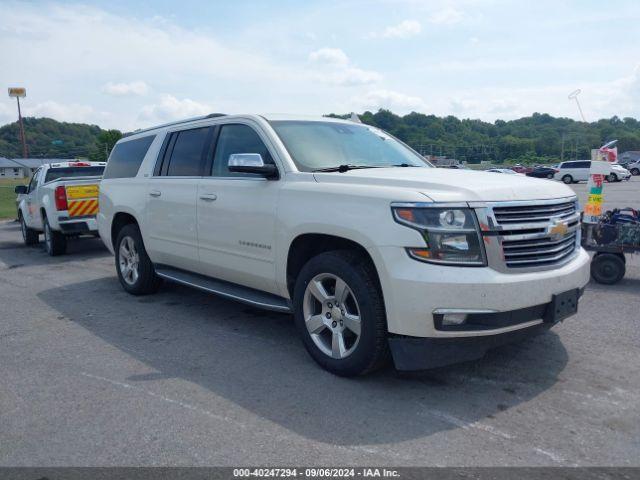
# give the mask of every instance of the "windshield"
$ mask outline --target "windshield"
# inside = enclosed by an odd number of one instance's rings
[[[76,178],[83,177],[102,176],[104,171],[105,166],[96,166],[92,167],[72,167],[52,168],[47,171],[45,179],[45,183],[62,178]]]
[[[300,171],[311,171],[345,165],[376,167],[405,166],[428,167],[432,166],[417,153],[393,137],[378,129],[366,125],[316,121],[272,121],[271,124],[281,139]]]

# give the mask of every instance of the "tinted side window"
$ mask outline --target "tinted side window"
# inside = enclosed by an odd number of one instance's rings
[[[29,192],[33,191],[36,187],[38,179],[40,175],[41,171],[39,168],[34,174],[29,184],[28,188],[28,192]]]
[[[230,154],[241,153],[257,153],[261,155],[264,162],[274,164],[273,160],[266,146],[255,131],[249,126],[237,124],[228,124],[221,127],[216,146],[213,168],[213,176],[256,176],[260,177],[260,175],[231,172],[228,169],[228,162]]]
[[[561,169],[576,168],[576,162],[563,162],[560,167]]]
[[[210,141],[210,127],[204,127],[195,129],[185,130],[175,133],[177,136],[171,152],[168,165],[166,169],[166,176],[201,176],[203,163],[205,159],[208,145]]]
[[[151,144],[155,137],[155,134],[141,138],[122,142],[115,145],[108,160],[104,174],[104,178],[124,178],[135,177],[146,154]]]
[[[583,161],[581,162],[577,162],[577,165],[575,165],[579,168],[590,168],[591,164],[591,162],[589,161]]]

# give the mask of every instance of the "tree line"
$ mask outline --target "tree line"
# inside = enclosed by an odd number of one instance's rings
[[[488,122],[469,119],[460,119],[454,116],[440,117],[414,112],[402,116],[381,108],[376,112],[366,111],[358,115],[363,123],[382,128],[425,155],[441,155],[472,163],[487,161],[498,163],[510,162],[531,163],[556,162],[561,159],[589,158],[591,149],[596,148],[610,140],[617,139],[619,151],[640,150],[640,122],[633,118],[622,118],[614,117],[589,123],[537,113],[516,120]],[[119,130],[104,130],[95,125],[61,122],[48,118],[26,117],[24,121],[26,138],[30,157],[51,158],[87,158],[98,161],[106,160],[111,149],[122,134]],[[0,156],[15,158],[22,156],[18,123],[14,122],[0,128]],[[349,115],[329,114],[333,117],[349,118]]]

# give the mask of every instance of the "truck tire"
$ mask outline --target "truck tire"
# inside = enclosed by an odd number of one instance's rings
[[[28,246],[34,245],[38,243],[39,239],[39,234],[37,231],[27,227],[26,223],[21,212],[19,214],[19,219],[21,227],[21,231],[24,243]]]
[[[155,293],[162,283],[160,278],[156,274],[152,263],[147,254],[138,226],[133,224],[127,224],[118,233],[116,243],[114,246],[115,254],[115,264],[118,277],[123,289],[129,293],[135,295],[143,295]]]
[[[58,256],[63,254],[66,252],[67,244],[67,240],[65,236],[60,232],[55,231],[51,229],[48,219],[44,216],[43,218],[44,228],[45,251],[51,256]]]
[[[309,260],[302,268],[295,282],[293,303],[295,322],[307,351],[320,366],[334,374],[347,377],[361,375],[375,370],[385,365],[389,358],[385,309],[382,294],[374,267],[356,251],[338,250],[323,253]]]
[[[566,184],[570,184],[574,182],[573,177],[570,175],[565,175],[562,177],[562,181]]]
[[[624,258],[619,255],[610,253],[600,253],[595,255],[591,262],[591,276],[598,283],[610,285],[617,283],[624,277],[626,268]]]

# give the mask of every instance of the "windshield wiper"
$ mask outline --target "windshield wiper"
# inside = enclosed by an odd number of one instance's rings
[[[343,165],[336,166],[317,169],[311,170],[314,172],[338,172],[342,173],[346,172],[350,170],[360,169],[373,168],[381,168],[377,166],[364,165],[342,164]]]

